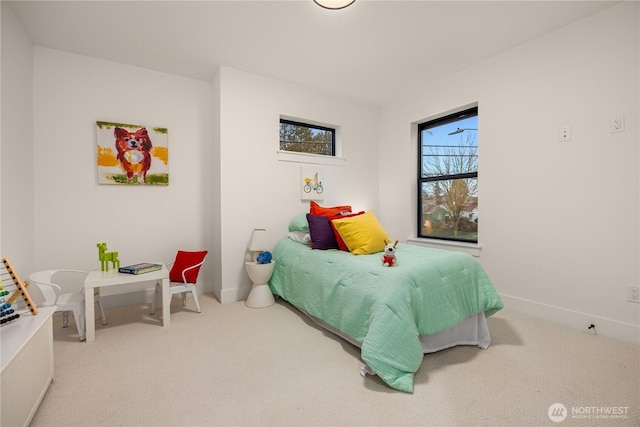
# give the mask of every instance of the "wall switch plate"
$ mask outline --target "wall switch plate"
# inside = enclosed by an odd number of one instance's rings
[[[612,133],[623,132],[624,130],[624,117],[625,116],[621,115],[611,119],[610,124],[610,132]]]
[[[571,139],[571,127],[567,125],[560,128],[560,142],[564,142],[572,140]]]

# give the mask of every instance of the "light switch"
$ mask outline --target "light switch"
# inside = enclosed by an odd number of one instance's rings
[[[624,116],[620,115],[611,119],[610,124],[610,132],[612,133],[623,132],[624,130]]]

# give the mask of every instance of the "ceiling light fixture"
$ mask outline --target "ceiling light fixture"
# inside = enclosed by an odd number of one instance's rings
[[[342,9],[347,7],[355,2],[355,0],[313,0],[316,4],[326,9],[335,10]]]

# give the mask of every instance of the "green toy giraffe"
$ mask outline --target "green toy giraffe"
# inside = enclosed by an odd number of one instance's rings
[[[101,262],[101,271],[109,271],[109,262],[111,260],[113,268],[119,269],[120,265],[120,262],[118,258],[118,252],[115,251],[111,252],[107,252],[107,243],[96,243],[99,251],[99,259]]]

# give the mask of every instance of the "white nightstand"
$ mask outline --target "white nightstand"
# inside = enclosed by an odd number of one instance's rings
[[[269,307],[275,303],[274,298],[269,287],[268,282],[272,274],[275,267],[275,260],[267,264],[262,264],[255,262],[245,262],[246,271],[253,284],[252,288],[246,301],[246,306],[252,308],[264,308]]]

